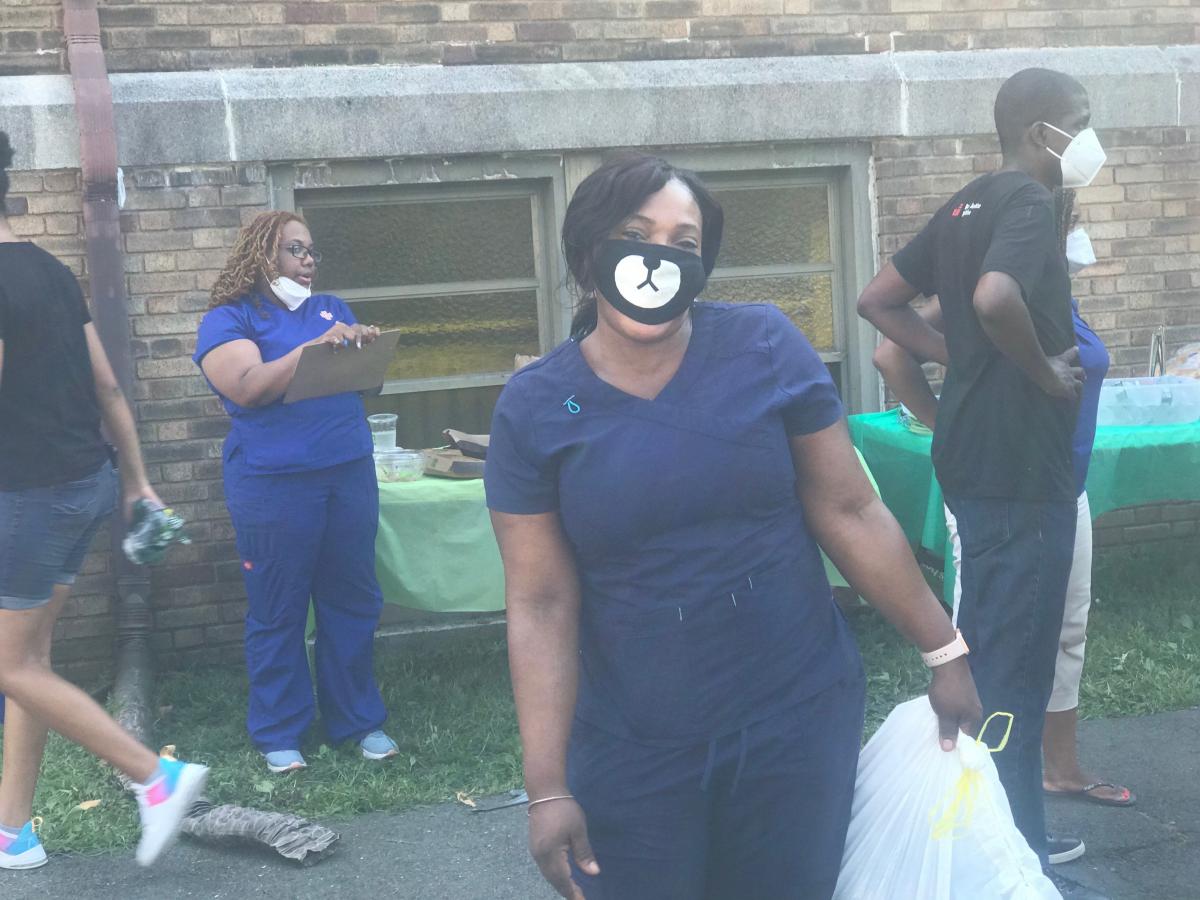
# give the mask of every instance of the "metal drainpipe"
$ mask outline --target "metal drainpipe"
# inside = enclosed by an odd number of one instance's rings
[[[96,0],[63,0],[64,31],[80,136],[80,151],[88,276],[94,322],[123,393],[132,405],[134,376],[117,195],[117,161],[114,110],[111,89],[102,48]],[[150,627],[150,579],[145,570],[131,565],[120,548],[124,530],[117,516],[111,526],[111,565],[115,575],[117,648],[114,693],[122,725],[144,741],[149,737],[150,682],[153,670],[149,646]]]
[[[64,25],[80,135],[84,219],[93,318],[124,394],[132,399],[133,369],[118,212],[115,125],[111,90],[100,42],[96,0],[63,0]],[[149,645],[150,623],[150,578],[127,560],[120,546],[123,528],[113,521],[111,562],[116,576],[116,619],[117,641],[116,677],[113,694],[119,723],[145,743],[151,738],[151,682],[154,672]],[[285,857],[311,865],[330,853],[341,836],[327,828],[294,816],[225,805],[216,808],[201,797],[184,821],[183,832],[198,838],[266,845]],[[130,780],[122,775],[121,781],[129,788]]]
[[[80,133],[84,220],[93,318],[124,394],[132,399],[133,369],[118,212],[115,126],[111,89],[100,44],[96,0],[63,0],[64,27]],[[116,677],[113,694],[119,723],[145,743],[151,738],[151,682],[154,672],[149,645],[150,623],[150,578],[127,561],[120,546],[123,528],[113,521],[111,562],[116,576],[116,619],[117,641]],[[311,865],[330,853],[341,836],[327,828],[294,816],[225,805],[216,807],[201,798],[185,818],[182,831],[197,838],[265,845],[281,855]],[[130,780],[122,775],[121,781],[129,788]]]

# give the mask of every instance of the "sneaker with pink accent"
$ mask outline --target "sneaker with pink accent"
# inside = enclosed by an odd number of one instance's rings
[[[159,761],[159,767],[155,776],[147,783],[134,788],[138,798],[141,827],[141,836],[136,853],[136,861],[143,866],[149,866],[172,844],[178,835],[182,821],[194,803],[202,794],[209,773],[206,766],[184,763],[163,757]]]
[[[0,826],[0,869],[20,870],[36,868],[47,864],[47,857],[36,832],[41,823],[41,818],[35,818],[25,824],[19,832],[12,832]]]

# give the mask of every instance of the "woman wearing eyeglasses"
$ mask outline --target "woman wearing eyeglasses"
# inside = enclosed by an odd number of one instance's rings
[[[242,230],[212,292],[212,305],[200,324],[195,360],[233,420],[223,453],[225,490],[248,595],[245,647],[250,686],[248,729],[253,742],[276,774],[306,767],[300,743],[316,712],[304,638],[310,599],[316,612],[316,698],[328,738],[335,743],[356,739],[365,759],[380,760],[396,755],[397,744],[381,730],[387,714],[372,672],[373,637],[383,603],[373,567],[378,517],[378,491],[372,457],[372,442],[361,396],[345,393],[286,404],[282,402],[304,347],[325,343],[342,352],[352,352],[377,338],[378,328],[357,324],[349,307],[334,295],[310,293],[320,258],[303,218],[283,211],[264,213]]]

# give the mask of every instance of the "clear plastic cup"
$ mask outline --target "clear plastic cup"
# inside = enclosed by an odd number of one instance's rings
[[[368,417],[372,435],[374,450],[387,450],[396,448],[396,431],[398,416],[394,414],[375,414]]]

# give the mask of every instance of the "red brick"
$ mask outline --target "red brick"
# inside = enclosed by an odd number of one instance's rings
[[[346,10],[344,4],[308,2],[306,3],[287,3],[285,7],[285,21],[290,24],[339,24],[346,21]]]

